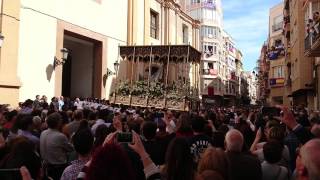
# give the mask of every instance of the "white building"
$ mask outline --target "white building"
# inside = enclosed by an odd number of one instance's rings
[[[239,77],[236,73],[236,58],[237,50],[235,47],[235,42],[229,34],[223,30],[223,12],[221,0],[184,0],[180,2],[190,16],[200,21],[201,22],[200,39],[200,47],[203,55],[201,64],[202,74],[200,82],[200,91],[203,99],[209,98],[210,99],[214,99],[215,104],[235,104],[236,96],[239,91]]]

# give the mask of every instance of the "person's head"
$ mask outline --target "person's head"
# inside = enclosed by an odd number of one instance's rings
[[[279,122],[275,120],[271,120],[267,121],[267,122],[265,126],[264,132],[267,137],[269,133],[269,132],[272,127],[278,127],[279,126]]]
[[[271,164],[274,164],[280,161],[282,157],[283,147],[280,142],[273,140],[272,140],[263,145],[263,152],[265,161],[266,161]]]
[[[40,100],[40,95],[36,95],[36,100]]]
[[[26,166],[26,167],[30,173],[31,177],[34,179],[40,179],[41,171],[41,160],[39,156],[35,153],[35,147],[34,143],[33,143],[26,138],[21,136],[16,138],[9,142],[10,153],[4,159],[4,161],[2,161],[1,168],[19,168],[22,166]],[[12,180],[18,180],[21,178],[16,176],[16,175],[20,176],[17,174],[11,174],[9,173],[7,178],[3,178],[5,179]]]
[[[221,175],[221,174],[215,171],[211,170],[207,170],[203,171],[200,175],[199,173],[196,179],[197,180],[225,180]]]
[[[87,156],[91,151],[93,145],[94,139],[93,135],[92,134],[90,129],[88,128],[82,128],[84,129],[79,129],[72,137],[72,142],[74,146],[75,151],[80,155],[83,156]]]
[[[192,131],[191,123],[190,120],[190,116],[186,113],[182,113],[178,119],[177,126],[177,130],[181,132],[187,132]]]
[[[13,122],[17,116],[18,114],[19,113],[15,110],[14,110],[12,111],[11,111],[7,113],[6,113],[5,117],[8,122]]]
[[[111,143],[113,144],[106,144],[102,147],[98,148],[93,155],[91,162],[86,175],[86,179],[91,180],[97,180],[101,179],[108,180],[115,180],[113,179],[122,180],[128,180],[135,179],[133,167],[131,162],[127,153],[122,147],[117,144]]]
[[[281,127],[277,126],[270,128],[269,132],[267,136],[268,140],[276,140],[281,143],[282,143],[285,137],[285,133],[283,129]]]
[[[59,100],[63,101],[65,99],[63,98],[65,97],[61,96],[60,95]]]
[[[62,118],[60,114],[56,112],[55,112],[51,114],[47,117],[46,121],[48,126],[48,128],[53,129],[59,129],[61,124],[62,124]]]
[[[228,179],[228,161],[224,151],[222,149],[210,147],[208,148],[207,148],[201,157],[201,159],[198,165],[198,173],[200,174],[207,170],[211,170],[219,172],[223,177],[224,179]]]
[[[241,132],[235,129],[231,129],[233,130],[228,131],[225,138],[225,147],[227,151],[234,152],[241,152],[243,147],[244,141],[244,140],[243,136]]]
[[[74,119],[75,121],[79,121],[83,119],[84,117],[83,111],[81,110],[76,110],[74,113]]]
[[[104,141],[107,136],[107,135],[111,133],[111,128],[107,127],[107,125],[103,124],[102,124],[97,127],[94,135],[95,139],[94,146],[97,147],[98,147],[103,144]]]
[[[302,146],[296,160],[296,167],[298,179],[301,178],[299,179],[319,180],[320,178],[320,139],[312,139]]]
[[[191,154],[189,145],[186,139],[184,138],[176,138],[171,141],[169,145],[166,153],[165,172],[168,178],[168,180],[190,180],[194,179],[194,164],[192,154]]]
[[[33,116],[29,115],[24,116],[21,120],[20,129],[23,130],[27,131],[31,131],[33,127]]]
[[[150,140],[154,139],[156,135],[157,125],[157,124],[151,121],[147,121],[143,123],[142,126],[142,133],[144,137],[148,140]]]
[[[196,116],[191,118],[192,128],[194,132],[199,133],[203,133],[204,131],[204,127],[205,129],[206,122],[204,118],[200,116]]]

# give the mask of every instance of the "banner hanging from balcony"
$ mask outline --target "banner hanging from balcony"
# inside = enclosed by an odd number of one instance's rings
[[[270,85],[272,86],[279,85],[283,85],[285,81],[284,78],[274,78],[270,79]]]

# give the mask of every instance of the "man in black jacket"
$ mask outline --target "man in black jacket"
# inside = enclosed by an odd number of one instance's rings
[[[233,180],[238,180],[242,179],[249,180],[259,180],[262,178],[262,174],[261,165],[258,159],[255,157],[249,154],[242,152],[243,144],[244,144],[244,140],[243,136],[240,131],[234,129],[229,131],[226,135],[225,140],[226,152],[229,163],[229,169],[230,179]]]

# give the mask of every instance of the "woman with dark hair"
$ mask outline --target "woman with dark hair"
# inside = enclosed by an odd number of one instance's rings
[[[10,149],[10,153],[1,161],[0,166],[1,170],[3,168],[7,169],[14,168],[21,168],[19,167],[24,166],[29,170],[30,174],[33,179],[40,179],[41,171],[41,160],[40,158],[35,151],[35,145],[25,137],[18,137],[14,139],[8,144],[8,145]],[[19,172],[17,173],[13,172],[13,173],[0,174],[0,179],[13,180],[21,180]]]
[[[102,147],[97,149],[93,156],[90,164],[86,173],[85,180],[101,180],[99,179],[108,180],[134,180],[135,178],[133,167],[131,163],[128,155],[125,151],[120,145],[113,143],[106,143]]]
[[[193,180],[195,177],[195,165],[194,163],[192,154],[190,153],[190,149],[188,141],[184,138],[175,138],[170,143],[166,153],[166,160],[164,168],[162,174],[163,174],[163,178],[167,180]]]
[[[184,113],[180,115],[178,119],[177,125],[177,129],[176,136],[179,137],[192,137],[193,135],[193,131],[191,125],[190,118],[188,114],[189,113]]]

